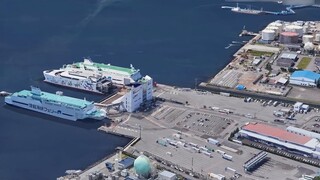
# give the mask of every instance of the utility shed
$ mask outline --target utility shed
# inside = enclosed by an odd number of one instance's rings
[[[135,159],[131,158],[132,157],[128,157],[124,159],[119,162],[119,165],[121,169],[125,169],[129,168],[133,166],[134,162]]]
[[[288,81],[286,78],[282,77],[277,81],[278,84],[285,85]]]
[[[165,170],[165,171],[160,172],[158,175],[158,179],[161,180],[176,180],[177,178],[176,174],[173,173]]]

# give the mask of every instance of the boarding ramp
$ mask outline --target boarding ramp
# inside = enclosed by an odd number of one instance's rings
[[[110,109],[116,109],[120,110],[122,106],[122,109],[125,109],[124,103],[122,102],[118,102],[120,103],[108,104],[98,103],[94,103],[94,105],[98,107],[106,110],[106,113],[109,113]]]

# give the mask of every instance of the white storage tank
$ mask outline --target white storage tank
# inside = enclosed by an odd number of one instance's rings
[[[266,41],[270,41],[274,40],[275,36],[275,34],[276,34],[274,30],[264,29],[262,32],[262,40]]]
[[[285,26],[285,31],[290,32],[294,32],[298,33],[299,37],[302,37],[303,35],[303,27],[302,26],[292,25],[289,25]]]
[[[316,33],[318,34],[315,34],[315,38],[314,41],[316,42],[320,42],[320,33]]]
[[[312,42],[306,42],[304,46],[304,48],[306,51],[310,51],[314,50],[314,46]]]
[[[279,35],[280,32],[279,27],[273,26],[268,26],[266,29],[275,31],[276,35]]]
[[[309,25],[307,24],[306,23],[303,27],[303,32],[304,34],[308,33],[309,29]]]
[[[303,35],[302,40],[302,41],[305,45],[307,42],[313,42],[313,40],[314,36],[312,35]]]
[[[278,27],[279,31],[279,34],[281,32],[283,28],[283,24],[281,22],[275,21],[277,22],[273,22],[268,25],[269,26]]]

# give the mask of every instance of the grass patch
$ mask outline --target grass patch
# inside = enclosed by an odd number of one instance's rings
[[[303,57],[297,66],[298,69],[305,69],[309,64],[311,60],[311,58],[307,57]]]
[[[262,55],[267,56],[271,56],[274,54],[272,52],[258,51],[250,50],[247,52],[254,56],[264,56]]]

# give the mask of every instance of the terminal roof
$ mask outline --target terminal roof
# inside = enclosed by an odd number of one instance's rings
[[[242,129],[256,133],[266,136],[271,137],[277,139],[281,141],[285,141],[297,144],[301,144],[301,145],[305,144],[311,140],[312,138],[296,134],[295,134],[279,128],[263,124],[257,123],[250,123],[242,127]]]

